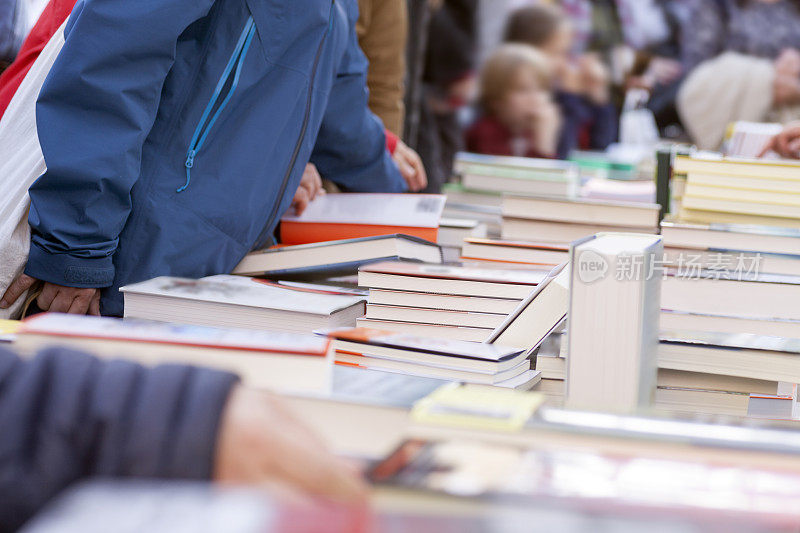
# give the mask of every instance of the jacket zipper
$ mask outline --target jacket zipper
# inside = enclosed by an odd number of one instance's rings
[[[247,21],[234,50],[225,69],[219,79],[214,92],[202,115],[201,119],[197,125],[187,151],[187,157],[185,162],[186,174],[185,184],[177,189],[177,194],[187,190],[191,180],[191,173],[196,157],[202,148],[209,133],[231,99],[236,90],[244,63],[255,32],[255,24],[251,15]],[[230,87],[223,100],[219,102],[223,89],[227,86],[230,81]],[[209,118],[213,110],[214,114]]]
[[[336,0],[332,0],[330,9],[328,26],[324,35],[318,46],[310,77],[305,112],[300,134],[295,146],[290,163],[284,175],[280,190],[267,223],[260,233],[256,242],[256,249],[263,248],[267,243],[272,244],[274,240],[273,236],[266,237],[269,231],[278,215],[278,211],[290,177],[296,163],[307,129],[309,121],[314,87],[314,83],[323,47],[328,36],[331,31],[333,22],[333,8]]]

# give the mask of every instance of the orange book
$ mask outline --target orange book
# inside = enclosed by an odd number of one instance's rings
[[[396,234],[410,235],[432,242],[437,242],[439,223],[445,202],[444,195],[385,194],[373,193],[343,193],[322,196],[311,203],[302,215],[287,215],[282,218],[280,232],[281,243],[285,245],[297,245],[336,240],[360,238]]]

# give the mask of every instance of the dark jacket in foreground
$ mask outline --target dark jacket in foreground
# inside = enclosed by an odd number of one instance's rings
[[[212,370],[173,365],[148,369],[126,361],[102,361],[84,354],[64,349],[53,348],[42,351],[34,360],[24,360],[0,348],[0,532],[14,531],[54,496],[73,482],[89,476],[206,479],[211,477],[219,419],[236,376]]]

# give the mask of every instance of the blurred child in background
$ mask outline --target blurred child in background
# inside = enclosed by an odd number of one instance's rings
[[[529,46],[517,44],[508,44],[500,47],[486,62],[481,73],[480,90],[480,102],[482,115],[468,131],[466,137],[467,149],[472,152],[494,155],[509,155],[531,157],[555,157],[561,125],[561,119],[550,90],[552,84],[551,65],[544,54]]]
[[[519,43],[535,47],[548,57],[553,67],[555,97],[563,122],[555,154],[559,158],[566,158],[573,149],[603,149],[616,140],[618,125],[617,110],[611,102],[608,70],[596,55],[585,54],[575,58],[572,53],[574,47],[572,26],[561,10],[553,6],[542,5],[521,8],[510,15],[506,31],[506,42]]]

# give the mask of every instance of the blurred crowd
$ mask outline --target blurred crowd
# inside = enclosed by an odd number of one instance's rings
[[[738,120],[787,122],[798,117],[800,95],[800,2],[787,0],[444,0],[432,18],[425,70],[425,107],[435,118],[426,121],[425,139],[418,144],[432,182],[439,183],[450,175],[453,153],[460,148],[490,154],[564,158],[575,149],[603,150],[622,137],[636,138],[636,132],[623,132],[625,111],[641,108],[652,114],[660,137],[689,141],[704,149],[717,149],[729,123]],[[439,42],[464,43],[444,50]]]

